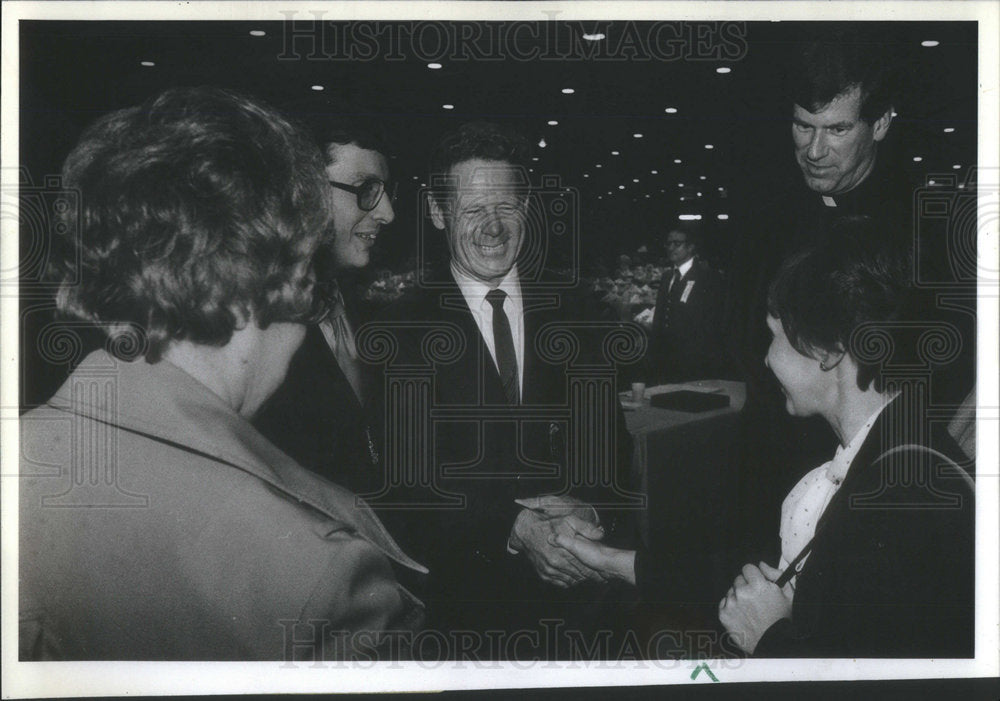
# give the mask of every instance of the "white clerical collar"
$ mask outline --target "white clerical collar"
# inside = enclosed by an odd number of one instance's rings
[[[450,266],[450,270],[470,309],[479,310],[484,306],[486,296],[493,288],[484,282],[463,272],[452,262]],[[508,297],[514,300],[520,300],[520,288],[516,264],[508,272],[497,287],[507,293]]]
[[[823,203],[826,207],[834,207],[834,208],[838,206],[834,198],[826,195],[822,195],[822,199]]]
[[[689,271],[693,265],[694,261],[694,256],[693,256],[685,262],[676,267],[682,277],[686,276]]]

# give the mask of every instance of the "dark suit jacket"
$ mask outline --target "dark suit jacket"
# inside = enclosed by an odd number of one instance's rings
[[[712,377],[721,374],[724,355],[722,335],[724,292],[721,275],[696,256],[693,264],[685,276],[667,292],[674,268],[665,271],[659,287],[651,332],[651,346],[649,356],[651,375],[648,380],[655,383]]]
[[[874,425],[851,466],[844,481],[819,521],[811,553],[798,577],[791,619],[779,620],[763,635],[754,654],[758,657],[968,657],[974,655],[974,497],[968,485],[928,451],[913,446],[886,458],[882,455],[906,442],[898,435],[908,422],[905,396],[901,396],[888,405]],[[974,469],[944,430],[935,433],[930,445],[974,473]]]
[[[398,350],[392,361],[397,367],[427,367],[433,375],[432,412],[450,412],[450,418],[436,420],[434,432],[427,435],[437,490],[452,495],[450,507],[427,484],[403,491],[403,500],[436,502],[440,506],[379,511],[403,543],[425,558],[431,571],[426,591],[431,625],[450,627],[514,629],[519,625],[517,615],[533,599],[556,599],[557,589],[542,584],[524,559],[507,552],[508,537],[520,508],[514,498],[570,491],[584,501],[611,501],[614,495],[609,483],[581,487],[580,478],[569,473],[567,455],[574,456],[568,411],[602,407],[601,434],[590,429],[585,448],[594,449],[600,439],[613,471],[610,477],[621,488],[631,459],[631,443],[613,385],[606,395],[571,399],[569,364],[550,358],[557,343],[544,341],[542,331],[550,321],[572,327],[580,365],[602,352],[594,342],[604,331],[581,325],[583,307],[573,304],[566,293],[542,293],[524,298],[524,366],[522,405],[515,409],[507,406],[498,372],[458,286],[452,281],[442,288],[422,290],[390,307],[382,320],[398,340]],[[455,331],[460,339],[454,355],[436,360],[423,341],[428,327]],[[609,532],[617,526],[610,511],[601,516]],[[531,413],[519,426],[514,420],[515,411]],[[400,498],[400,490],[390,490],[387,498]],[[376,510],[383,500],[371,500]]]
[[[301,346],[292,359],[284,382],[253,420],[255,427],[277,446],[303,466],[338,484],[360,494],[371,492],[381,483],[378,461],[378,447],[368,408],[363,407],[340,367],[318,325],[310,325]]]

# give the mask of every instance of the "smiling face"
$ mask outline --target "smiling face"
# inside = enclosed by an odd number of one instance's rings
[[[446,232],[452,262],[465,274],[493,287],[497,286],[514,265],[524,237],[526,218],[527,193],[518,167],[505,162],[474,159],[458,163],[451,167],[449,174],[457,182],[457,190],[441,203],[431,200],[431,216],[436,227]]]
[[[891,120],[891,109],[870,125],[859,116],[861,101],[860,88],[854,87],[837,97],[814,114],[798,104],[794,106],[792,131],[796,159],[809,188],[823,195],[835,195],[849,191],[865,179],[874,166],[877,143],[885,137]]]
[[[793,416],[805,417],[824,412],[828,395],[827,380],[832,373],[824,373],[820,368],[820,361],[802,354],[791,344],[784,331],[781,321],[773,316],[767,315],[767,324],[772,334],[772,340],[766,356],[765,362],[777,379],[786,398],[786,410]]]
[[[352,193],[331,187],[334,210],[332,249],[335,267],[339,270],[362,268],[368,265],[370,258],[370,249],[374,245],[381,228],[392,222],[394,218],[394,210],[389,196],[385,192],[377,205],[372,211],[364,211],[358,206],[357,197]],[[326,149],[329,163],[326,169],[327,180],[360,187],[366,180],[377,179],[387,181],[389,177],[389,170],[386,158],[379,152],[361,148],[353,144],[332,144]]]

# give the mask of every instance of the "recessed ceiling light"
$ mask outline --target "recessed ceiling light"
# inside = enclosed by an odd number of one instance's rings
[[[532,159],[530,159],[534,162],[538,162],[539,161],[539,157],[535,156],[537,157],[532,157]]]
[[[932,179],[930,180],[928,180],[928,185],[936,185],[936,181]]]
[[[437,70],[442,68],[442,64],[437,62],[427,63],[427,68],[433,70]]]
[[[426,183],[420,183],[420,187],[426,187]]]
[[[634,133],[633,136],[633,138],[639,139],[643,138],[643,134],[641,133]]]
[[[714,145],[710,144],[705,144],[704,147],[706,150],[710,150],[714,149]]]
[[[639,181],[639,179],[637,178],[633,178],[633,183],[638,183]]]
[[[650,195],[649,194],[645,194],[644,197],[648,199],[649,197],[650,199]]]
[[[419,177],[418,176],[414,176],[411,178],[415,181],[419,179]]]
[[[589,177],[589,173],[584,173],[583,176],[584,178],[588,178]]]
[[[698,197],[703,197],[702,192],[701,193],[700,191],[696,193],[697,198]]]
[[[452,110],[454,109],[454,105],[450,104],[444,104],[443,103],[442,108],[446,110]]]
[[[680,164],[682,163],[681,159],[674,159],[674,164]]]
[[[700,178],[699,179],[703,181],[707,179],[707,177],[703,175],[702,175],[698,177]]]
[[[728,220],[728,214],[719,214],[717,215],[717,219],[722,220]]]
[[[620,154],[620,152],[616,150],[612,151],[611,150],[611,155],[615,156],[619,156]]]
[[[956,170],[961,169],[961,165],[959,164],[955,164],[951,167]]]
[[[657,175],[658,174],[658,170],[652,170],[649,172],[653,175]]]
[[[920,156],[916,156],[912,158],[914,162],[920,162],[924,159]]]
[[[560,123],[556,120],[550,120],[546,123],[550,126],[556,126]]]
[[[587,41],[600,41],[605,39],[606,35],[602,33],[594,33],[590,34],[584,33],[586,34],[582,34],[582,38]]]
[[[939,41],[935,40],[925,40],[921,42],[921,46],[930,48],[935,47],[939,45]]]
[[[678,112],[677,108],[671,107],[667,107],[669,108],[665,108],[665,112],[669,114],[674,114]]]
[[[538,145],[540,148],[544,148],[548,145],[544,138],[541,138],[539,142],[538,141]]]
[[[325,89],[323,85],[312,85],[310,89],[314,91],[322,91]]]
[[[576,93],[574,92],[576,91],[572,88],[564,88],[560,91],[564,94],[568,94],[567,95]]]
[[[718,190],[720,192],[724,192],[725,187],[719,187]]]
[[[140,65],[144,67],[152,67],[156,64],[152,61],[145,60],[140,62]]]
[[[678,182],[678,187],[684,188],[682,187],[684,187],[684,183],[680,182],[679,184]]]
[[[727,67],[720,67],[716,69],[716,73],[721,74],[727,74],[731,72],[731,68]]]
[[[595,168],[601,168],[604,166],[601,164],[596,164]]]
[[[598,197],[599,200],[603,199],[603,197],[604,196],[600,195]]]
[[[955,129],[954,127],[947,127],[943,129],[944,134],[945,133],[952,133],[956,130]]]
[[[623,190],[625,189],[625,185],[619,185],[618,188],[619,190]]]
[[[701,220],[701,214],[682,214],[678,216],[678,219],[684,221]]]
[[[252,36],[257,37],[261,37],[266,36],[266,32],[262,30],[250,30],[249,34]]]

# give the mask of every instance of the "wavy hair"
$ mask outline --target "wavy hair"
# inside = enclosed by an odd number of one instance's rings
[[[331,220],[330,196],[319,149],[276,111],[259,101],[222,88],[171,88],[139,106],[110,113],[88,128],[63,165],[64,186],[80,192],[81,209],[68,211],[61,222],[66,253],[53,271],[60,284],[56,302],[61,313],[100,324],[107,330],[136,325],[147,338],[146,360],[156,363],[169,343],[178,340],[221,347],[227,343],[235,330],[251,320],[263,329],[273,322],[304,321],[314,316],[312,257]]]

